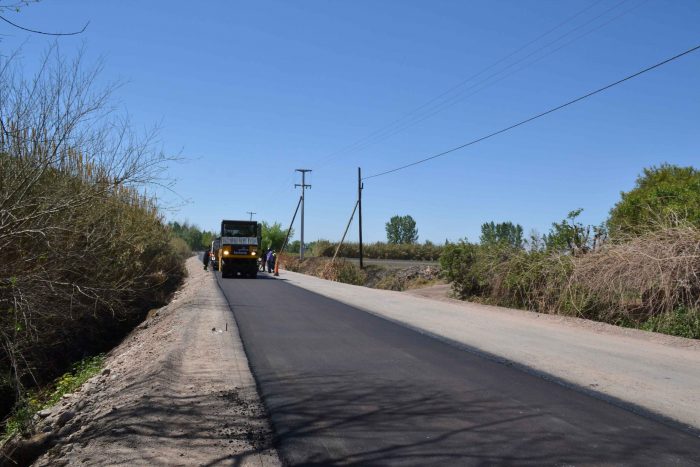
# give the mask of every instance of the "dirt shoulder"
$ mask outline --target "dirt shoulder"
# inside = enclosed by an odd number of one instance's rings
[[[36,461],[35,465],[45,466],[68,465],[280,465],[277,453],[271,447],[272,435],[251,374],[232,314],[211,273],[204,272],[196,257],[187,262],[189,277],[170,305],[156,311],[107,356],[105,371],[87,382],[79,391],[66,397],[54,408],[40,415],[44,417],[39,423],[39,435],[49,439],[53,447]]]
[[[577,318],[564,317],[478,304],[451,299],[446,296],[447,288],[441,285],[425,291],[398,292],[379,290],[339,283],[283,270],[280,278],[296,285],[458,345],[469,351],[477,352],[554,380],[628,408],[658,415],[696,430],[700,428],[700,341],[624,328]]]

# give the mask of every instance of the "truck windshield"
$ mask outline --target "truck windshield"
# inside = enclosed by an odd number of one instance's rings
[[[257,230],[255,225],[248,224],[244,225],[232,223],[224,223],[222,227],[222,236],[229,237],[257,237]]]

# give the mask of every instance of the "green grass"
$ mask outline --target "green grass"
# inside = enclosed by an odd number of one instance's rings
[[[89,379],[101,371],[104,364],[104,354],[86,358],[74,364],[71,371],[65,373],[41,390],[30,391],[25,398],[17,403],[12,413],[5,423],[5,432],[2,439],[5,440],[19,433],[27,433],[32,419],[37,412],[51,407],[59,401],[65,395],[73,392]]]
[[[663,333],[688,338],[700,339],[700,309],[689,309],[680,307],[670,313],[662,314],[653,317],[641,324],[640,328],[644,330]]]

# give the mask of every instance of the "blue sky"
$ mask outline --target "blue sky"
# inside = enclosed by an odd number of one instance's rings
[[[162,192],[164,204],[182,206],[166,213],[169,219],[187,220],[207,229],[217,229],[221,218],[248,218],[246,211],[255,211],[258,220],[289,222],[299,194],[293,185],[300,182],[294,168],[311,168],[306,208],[306,239],[339,239],[355,202],[357,166],[368,176],[440,152],[511,124],[590,91],[700,43],[700,1],[696,0],[487,0],[221,1],[217,2],[45,0],[6,17],[27,27],[51,31],[72,31],[91,21],[85,34],[58,39],[64,53],[86,46],[90,62],[105,57],[103,79],[125,81],[115,96],[139,128],[161,124],[160,140],[166,152],[183,154],[185,160],[170,167],[180,198]],[[695,53],[569,108],[492,139],[419,166],[366,181],[363,196],[365,241],[385,240],[384,224],[391,216],[409,214],[416,219],[421,240],[477,239],[482,222],[509,220],[543,233],[574,208],[584,208],[583,221],[596,224],[603,221],[623,190],[630,189],[642,168],[666,162],[700,167],[700,53]],[[23,44],[23,58],[30,65],[53,39],[21,32],[4,23],[0,25],[3,54]],[[447,95],[444,108],[424,108],[388,134],[380,133],[366,145],[352,145],[496,63],[488,70]],[[358,238],[355,227],[348,238]]]

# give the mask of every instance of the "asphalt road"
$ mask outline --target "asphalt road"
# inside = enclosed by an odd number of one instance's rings
[[[292,465],[681,465],[700,465],[700,440],[697,436],[522,371],[463,350],[349,306],[261,274],[260,279],[217,279],[235,315],[248,358],[277,436],[278,449],[284,461]]]

